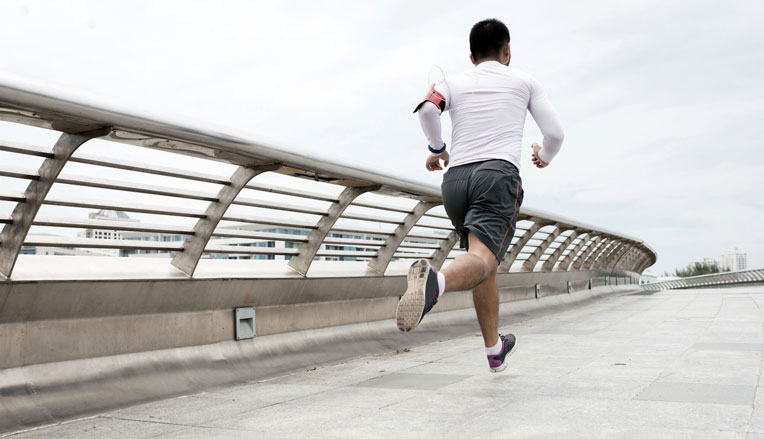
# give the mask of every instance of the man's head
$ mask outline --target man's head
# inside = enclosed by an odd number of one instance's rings
[[[477,23],[472,27],[469,38],[471,55],[470,56],[471,61],[476,65],[484,61],[494,60],[506,65],[508,65],[511,57],[509,46],[510,36],[508,29],[502,22],[496,19],[487,19]]]

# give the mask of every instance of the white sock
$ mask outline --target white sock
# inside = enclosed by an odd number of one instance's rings
[[[443,273],[439,272],[437,272],[438,290],[439,292],[438,297],[442,296],[443,295],[445,291],[445,287],[446,279]]]
[[[491,347],[487,347],[485,348],[487,355],[497,355],[501,353],[502,352],[503,344],[501,339],[500,336],[495,346]]]

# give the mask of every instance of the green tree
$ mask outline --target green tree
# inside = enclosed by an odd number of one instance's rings
[[[723,271],[730,271],[727,269],[721,270],[717,263],[711,263],[695,262],[689,264],[686,268],[682,269],[676,269],[675,276],[682,277],[690,277],[708,274],[719,273]]]

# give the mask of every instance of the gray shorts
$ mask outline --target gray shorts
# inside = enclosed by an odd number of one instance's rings
[[[507,161],[497,159],[467,164],[451,168],[445,173],[441,187],[444,207],[454,227],[461,235],[461,248],[468,248],[467,234],[471,232],[494,253],[498,261],[502,260],[511,243],[514,233],[519,210],[523,200],[522,183],[517,168]]]

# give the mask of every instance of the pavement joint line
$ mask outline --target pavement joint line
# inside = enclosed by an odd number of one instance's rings
[[[764,343],[762,346],[762,358],[760,362],[759,371],[757,380],[756,389],[753,400],[751,412],[748,421],[746,431],[746,438],[750,435],[751,431],[751,426],[756,409],[756,402],[760,392],[761,380],[762,373],[764,373]],[[755,300],[754,303],[757,308],[764,318],[764,313]],[[764,331],[764,324],[762,324],[762,328]]]
[[[153,424],[167,425],[181,427],[195,427],[206,428],[201,425],[193,424],[188,424],[176,423],[165,421],[154,420],[140,419],[136,419],[127,417],[115,416],[100,415],[98,418],[110,420],[118,420],[130,422]]]

